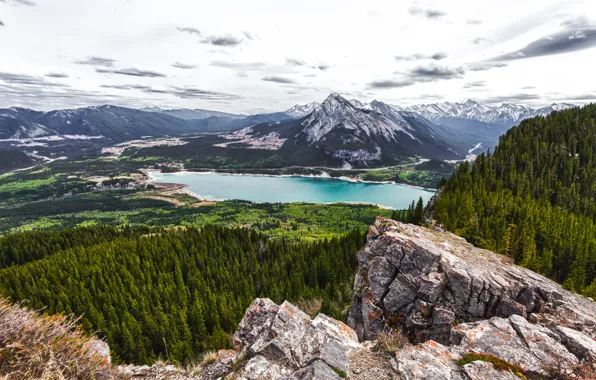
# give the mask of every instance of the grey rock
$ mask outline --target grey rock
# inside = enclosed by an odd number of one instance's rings
[[[235,334],[236,343],[239,351],[245,352],[252,356],[261,357],[279,366],[281,374],[303,369],[315,362],[325,363],[334,368],[349,373],[349,355],[353,350],[361,349],[356,332],[345,324],[320,313],[314,320],[287,301],[280,306],[275,308],[270,301],[257,300],[249,308],[240,324],[243,334]],[[261,323],[267,321],[269,326],[251,326],[255,323]],[[260,359],[252,365],[262,364],[264,360]],[[259,331],[261,335],[254,337],[253,331]],[[272,316],[273,310],[277,313]]]
[[[590,337],[583,333],[563,326],[558,326],[554,329],[561,339],[562,343],[566,346],[568,350],[580,359],[584,360],[591,357],[596,359],[596,341]]]
[[[494,365],[488,362],[480,361],[475,361],[465,365],[462,369],[467,379],[472,380],[518,380],[521,379],[510,371],[504,371],[496,369]]]
[[[273,380],[286,379],[294,379],[289,369],[281,367],[262,356],[257,356],[248,361],[240,375],[245,379],[252,380],[269,379]]]
[[[262,337],[264,332],[268,332],[272,323],[276,316],[279,309],[279,306],[269,299],[265,298],[256,298],[248,308],[233,337],[235,347],[238,351],[241,347],[249,347],[257,340]]]
[[[443,292],[445,279],[444,275],[440,273],[433,272],[423,277],[418,290],[418,298],[424,301],[435,304]]]
[[[545,375],[546,368],[560,364],[569,365],[576,363],[577,359],[566,350],[564,346],[557,342],[546,328],[529,323],[523,317],[513,316],[508,319],[493,317],[492,319],[473,323],[468,323],[455,326],[452,330],[451,344],[464,352],[472,352],[493,355],[509,363],[515,364],[526,370]]]
[[[432,338],[442,343],[449,343],[449,326],[457,320],[461,322],[471,322],[498,317],[507,318],[516,314],[551,329],[561,325],[582,332],[592,339],[596,339],[596,304],[588,299],[569,292],[554,282],[527,269],[511,264],[509,259],[492,252],[474,247],[463,239],[450,233],[435,231],[378,217],[375,225],[370,228],[366,245],[358,254],[360,265],[356,276],[352,308],[349,315],[348,323],[357,333],[360,339],[375,339],[386,323],[395,321],[408,322],[408,326],[421,341]],[[396,269],[395,279],[387,286],[387,280],[393,272],[387,266],[387,262]],[[435,309],[440,309],[436,317],[433,313]],[[381,293],[386,295],[379,300]]]
[[[468,380],[462,376],[460,368],[456,362],[461,356],[449,348],[433,341],[428,341],[416,346],[409,346],[396,353],[395,370],[404,380]]]
[[[300,380],[341,380],[342,378],[330,366],[323,362],[317,360],[308,366],[296,372],[294,376]]]
[[[368,274],[368,279],[370,286],[370,290],[376,302],[381,301],[385,294],[388,287],[394,279],[397,272],[397,270],[388,260],[383,257],[375,257],[372,262]]]
[[[109,345],[105,341],[96,339],[91,339],[84,344],[84,350],[86,350],[88,356],[101,358],[104,364],[108,367],[111,365],[111,357]]]

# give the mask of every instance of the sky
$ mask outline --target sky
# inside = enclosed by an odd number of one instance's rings
[[[596,101],[596,0],[499,0],[443,0],[435,2],[382,0],[217,0],[0,0],[0,107],[18,106],[44,110],[110,104],[130,107],[197,108],[239,113],[282,111],[294,105],[324,100],[330,92],[367,102],[375,99],[400,106],[471,99],[495,105],[508,102],[538,107],[557,102],[583,104]]]

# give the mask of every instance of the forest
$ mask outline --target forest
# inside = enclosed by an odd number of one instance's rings
[[[596,298],[596,105],[589,105],[582,108],[575,108],[523,121],[520,125],[511,129],[502,137],[494,152],[480,155],[474,163],[462,163],[448,181],[441,184],[440,195],[432,211],[434,217],[448,229],[462,236],[474,244],[511,257],[515,262],[564,284],[570,290]]]
[[[211,226],[201,228],[139,229],[107,227],[95,227],[29,232],[0,237],[0,294],[50,315],[57,313],[81,315],[81,322],[86,331],[108,339],[115,362],[152,363],[158,358],[184,364],[206,350],[230,347],[229,334],[235,330],[247,307],[255,297],[268,297],[277,302],[285,300],[315,303],[322,300],[317,310],[341,320],[343,310],[350,303],[353,277],[357,263],[355,254],[365,243],[364,233],[356,230],[341,237],[311,241],[269,238],[258,231]]]

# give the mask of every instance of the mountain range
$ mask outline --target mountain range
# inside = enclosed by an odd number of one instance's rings
[[[13,140],[48,138],[54,136],[70,139],[93,138],[99,141],[95,144],[104,146],[146,137],[179,136],[202,133],[224,133],[231,142],[219,144],[226,148],[275,149],[290,157],[301,157],[311,154],[324,158],[326,164],[350,166],[368,166],[401,162],[404,158],[413,157],[447,160],[462,160],[468,155],[471,148],[477,146],[487,149],[494,147],[499,137],[513,125],[527,118],[543,115],[574,106],[563,103],[537,109],[506,103],[499,106],[491,106],[470,100],[463,103],[440,103],[400,107],[375,100],[369,103],[346,99],[337,94],[332,94],[322,103],[316,102],[295,106],[284,112],[253,115],[244,115],[197,109],[172,109],[146,108],[141,110],[107,105],[45,112],[21,108],[0,109],[0,140],[4,140],[4,145]]]

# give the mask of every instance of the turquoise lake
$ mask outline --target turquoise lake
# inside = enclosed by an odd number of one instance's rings
[[[183,184],[188,185],[189,190],[202,198],[210,200],[226,200],[235,199],[256,202],[286,203],[295,202],[323,203],[340,202],[351,202],[372,203],[396,209],[403,209],[408,207],[412,201],[422,197],[425,203],[434,195],[433,191],[415,188],[396,184],[382,184],[355,182],[337,179],[314,177],[284,177],[241,175],[233,175],[210,173],[175,173],[165,174],[153,173],[156,182]]]

